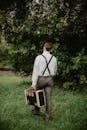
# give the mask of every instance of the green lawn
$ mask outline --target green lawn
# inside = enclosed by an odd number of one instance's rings
[[[53,108],[52,113],[53,119],[47,123],[44,120],[44,108],[43,106],[41,110],[41,114],[39,117],[35,116],[32,115],[31,112],[32,107],[25,104],[24,90],[29,87],[30,87],[31,82],[31,78],[30,77],[26,77],[26,78],[16,76],[13,74],[8,74],[10,75],[4,74],[0,74],[0,130],[87,130],[87,98],[86,94],[76,93],[69,92],[65,91],[58,90],[57,88],[53,88],[52,98]]]

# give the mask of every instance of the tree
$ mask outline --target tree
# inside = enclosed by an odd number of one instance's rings
[[[5,38],[8,44],[11,45],[12,50],[11,51],[10,56],[10,60],[13,66],[16,70],[17,71],[22,70],[28,73],[32,70],[32,67],[35,56],[41,51],[40,47],[41,48],[44,42],[49,40],[53,42],[54,44],[54,48],[53,52],[59,60],[60,64],[58,64],[59,67],[57,80],[58,79],[62,79],[63,83],[65,83],[69,81],[68,85],[70,86],[73,75],[75,75],[78,77],[78,73],[79,69],[81,69],[82,73],[79,73],[79,77],[83,75],[84,70],[86,70],[85,61],[86,59],[87,58],[82,58],[84,59],[83,63],[81,58],[80,62],[79,63],[83,69],[82,69],[78,67],[77,66],[77,70],[73,69],[73,66],[77,65],[73,62],[72,58],[79,59],[79,54],[80,52],[83,57],[86,57],[87,52],[86,51],[87,45],[86,40],[87,42],[87,11],[86,7],[87,5],[87,1],[85,0],[72,0],[74,1],[68,0],[21,0],[23,1],[17,0],[14,1],[10,0],[8,2],[5,0],[0,2],[1,6],[0,17],[1,18],[0,23],[0,27],[2,31],[0,32]],[[74,83],[78,82],[73,80],[72,82]],[[84,68],[82,67],[82,63],[84,64]],[[82,53],[84,49],[84,53],[82,55]],[[72,71],[76,73],[74,74],[72,72]],[[84,76],[86,77],[85,73]]]

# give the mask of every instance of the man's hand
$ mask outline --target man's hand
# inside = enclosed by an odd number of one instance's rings
[[[36,90],[36,86],[32,85],[32,87],[31,85],[32,89]]]

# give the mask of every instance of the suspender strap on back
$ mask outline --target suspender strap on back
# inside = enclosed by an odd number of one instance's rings
[[[51,61],[53,56],[52,55],[50,59],[48,63],[47,60],[45,56],[43,55],[42,55],[44,58],[46,62],[46,67],[42,74],[43,76],[46,70],[47,69],[49,73],[50,76],[50,73],[51,75],[50,70],[48,66],[49,65]]]

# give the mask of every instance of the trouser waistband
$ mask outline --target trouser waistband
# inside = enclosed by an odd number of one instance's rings
[[[45,78],[49,78],[53,76],[38,76],[38,78],[42,77]]]

